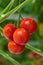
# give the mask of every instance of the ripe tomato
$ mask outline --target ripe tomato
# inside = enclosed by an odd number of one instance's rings
[[[40,55],[35,53],[35,58],[40,59],[42,57]]]
[[[12,24],[8,24],[4,26],[6,27],[3,28],[3,34],[5,37],[6,38],[12,40],[13,40],[13,34],[16,29],[16,27]]]
[[[29,57],[39,59],[42,57],[40,55],[32,51],[29,53]]]
[[[20,28],[25,28],[28,32],[30,35],[34,33],[35,31],[36,33],[37,25],[37,24],[35,20],[31,18],[26,18],[22,20],[20,24]]]
[[[30,53],[29,51],[29,56],[30,58],[34,58],[35,54],[32,50]]]
[[[16,30],[13,35],[13,38],[16,43],[20,45],[25,45],[30,39],[30,37],[27,32],[24,28],[20,28],[16,29]]]
[[[24,47],[26,46],[21,46],[17,44],[13,41],[10,41],[8,44],[8,48],[11,53],[16,54],[20,54],[24,51]]]

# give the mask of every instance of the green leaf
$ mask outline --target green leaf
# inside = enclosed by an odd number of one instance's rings
[[[8,16],[14,13],[25,6],[31,2],[33,1],[31,0],[25,0],[25,1],[13,9],[7,13],[5,14],[0,15],[0,22],[4,21]]]
[[[21,65],[19,62],[12,58],[6,53],[4,51],[0,50],[0,55],[1,55],[8,60],[14,65]]]
[[[28,44],[27,43],[26,48],[31,50],[40,55],[43,56],[43,51],[42,51],[39,49],[35,48],[32,46]]]
[[[9,11],[11,8],[15,0],[11,0],[10,2],[6,7],[1,13],[2,14],[3,14]]]

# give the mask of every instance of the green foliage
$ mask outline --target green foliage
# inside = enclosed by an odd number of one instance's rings
[[[4,36],[2,35],[2,30],[0,29],[0,50],[3,50],[3,51],[0,51],[0,53],[3,57],[1,58],[6,57],[4,58],[4,62],[5,64],[2,65],[12,65],[13,64],[13,65],[16,65],[16,64],[19,65],[19,61],[22,65],[32,65],[32,60],[34,64],[34,61],[33,60],[35,60],[36,61],[36,59],[31,59],[29,58],[28,54],[31,50],[41,55],[41,56],[43,56],[43,37],[39,35],[39,31],[36,32],[35,34],[31,35],[30,39],[31,39],[27,46],[26,46],[25,51],[21,55],[14,55],[9,52],[7,46],[8,45],[8,40],[5,39]],[[43,22],[43,0],[36,0],[36,2],[35,3],[30,2],[29,4],[26,2],[26,0],[21,0],[21,3],[19,3],[19,0],[15,0],[12,7],[12,6],[10,11],[7,11],[8,14],[7,14],[6,18],[9,20],[5,20],[2,22],[0,21],[1,23],[0,23],[0,27],[2,27],[3,28],[5,25],[9,23],[12,23],[17,26],[18,23],[18,20],[15,20],[13,19],[12,21],[11,18],[9,19],[7,17],[11,15],[12,16],[11,14],[14,12],[15,14],[14,15],[17,13],[19,14],[18,12],[21,9],[20,13],[21,12],[21,15],[23,12],[24,14],[28,14],[34,17],[37,16],[37,18],[34,18],[38,20],[38,24],[39,24],[39,21],[40,23]],[[12,0],[0,0],[0,14],[4,10],[5,7],[8,6],[9,2]],[[25,1],[25,4],[24,4],[21,6],[21,4]],[[15,64],[16,61],[13,60],[17,60],[18,62]],[[25,6],[25,4],[28,4]],[[28,2],[31,1],[29,0]],[[10,60],[10,62],[8,60]],[[43,62],[42,65],[43,65]],[[18,6],[16,7],[16,6]],[[1,19],[1,17],[0,18]],[[38,26],[40,26],[38,25]],[[7,54],[9,54],[7,55]],[[5,59],[5,58],[7,58]],[[8,59],[6,60],[6,59]],[[12,62],[10,63],[10,62]],[[20,4],[20,5],[19,4]],[[18,5],[19,5],[19,6]],[[25,6],[25,7],[24,6]],[[16,11],[17,11],[17,12]],[[15,12],[16,12],[16,13]],[[5,14],[6,14],[6,13]],[[9,13],[10,13],[10,14]],[[19,15],[18,15],[19,16]],[[34,15],[34,16],[33,15]],[[2,18],[3,19],[3,18]],[[11,58],[12,57],[12,58]],[[11,59],[10,59],[11,58]],[[11,64],[12,63],[12,64]]]

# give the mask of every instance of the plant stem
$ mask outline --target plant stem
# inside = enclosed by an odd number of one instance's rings
[[[0,33],[3,38],[3,29],[0,25]]]
[[[23,19],[24,19],[22,15],[20,16],[22,20]]]
[[[0,18],[0,22],[2,22],[10,15],[14,13],[25,6],[31,2],[33,1],[31,0],[25,0],[25,1],[16,7],[10,11],[8,13],[4,14],[3,18],[1,14]]]
[[[8,12],[11,8],[15,0],[11,0],[9,4],[7,6],[1,13],[2,14]]]
[[[43,56],[43,52],[40,50],[36,48],[35,48],[32,46],[28,44],[27,43],[26,48],[31,50],[36,53],[42,56]]]
[[[21,13],[21,9],[19,9],[18,14],[19,12],[19,16],[17,24],[17,29],[19,27],[20,19]],[[19,0],[19,6],[21,4],[21,0]]]
[[[3,29],[0,25],[0,30],[3,31]]]
[[[14,59],[12,58],[6,53],[1,50],[0,51],[0,55],[1,55],[8,60],[14,65],[22,65]]]

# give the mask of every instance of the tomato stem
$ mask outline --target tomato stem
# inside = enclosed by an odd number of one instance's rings
[[[43,56],[43,52],[40,50],[36,48],[35,48],[29,44],[28,45],[27,43],[26,48],[31,50],[36,53],[42,56]]]
[[[18,11],[19,15],[18,22],[17,23],[17,27],[19,27],[20,19],[21,13],[21,9]],[[19,0],[19,6],[21,4],[21,0]]]
[[[2,22],[10,15],[14,13],[25,6],[31,2],[33,1],[31,0],[25,0],[24,2],[17,6],[16,7],[5,14],[0,15],[0,22]],[[3,15],[5,16],[2,16]]]
[[[11,8],[12,7],[15,0],[11,0],[10,2],[6,7],[1,13],[2,14],[8,12]]]

